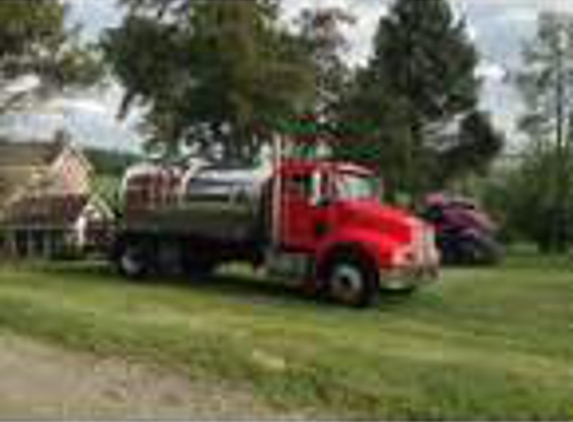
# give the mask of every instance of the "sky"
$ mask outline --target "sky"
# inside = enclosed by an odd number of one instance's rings
[[[496,124],[512,138],[517,137],[514,121],[520,110],[520,100],[506,77],[520,65],[520,52],[524,42],[534,36],[537,14],[544,10],[573,13],[573,0],[449,0],[457,15],[466,21],[468,33],[480,52],[481,60],[478,72],[483,81],[481,100],[481,107],[490,112]],[[35,128],[42,127],[44,134],[64,123],[83,143],[114,149],[137,150],[140,140],[134,128],[136,119],[120,122],[115,118],[122,90],[114,85],[106,90],[77,97],[57,100],[47,108],[40,118],[28,116],[18,119],[11,127],[23,136]],[[283,0],[285,19],[293,19],[303,6],[336,6],[349,9],[356,16],[356,23],[344,29],[350,43],[349,58],[353,64],[366,63],[371,47],[371,41],[379,18],[387,12],[393,0]],[[68,24],[72,25],[78,23],[82,25],[84,39],[95,39],[104,29],[121,24],[122,14],[116,5],[116,0],[67,0],[71,5]]]

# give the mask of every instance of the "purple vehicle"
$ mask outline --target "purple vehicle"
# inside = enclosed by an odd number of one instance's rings
[[[502,247],[496,239],[497,226],[487,214],[468,198],[448,196],[443,194],[430,194],[425,201],[425,205],[422,215],[424,219],[434,225],[436,232],[436,239],[444,264],[467,265],[492,265],[498,263],[502,257]]]

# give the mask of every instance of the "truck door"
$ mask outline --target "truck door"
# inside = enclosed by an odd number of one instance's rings
[[[320,207],[317,206],[315,199],[321,188],[321,178],[319,172],[310,172],[290,173],[283,176],[281,192],[280,232],[282,245],[286,250],[311,252],[315,247],[317,235],[316,229],[321,212]]]

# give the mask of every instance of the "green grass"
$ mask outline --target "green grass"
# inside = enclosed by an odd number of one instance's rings
[[[375,309],[355,310],[313,302],[289,290],[238,274],[225,273],[209,283],[156,280],[144,285],[129,283],[113,275],[103,264],[43,264],[0,268],[0,328],[74,349],[175,368],[195,379],[247,388],[259,400],[279,411],[318,417],[404,419],[573,419],[573,262],[564,259],[524,256],[510,259],[501,269],[447,270],[441,282],[404,301],[385,301]]]

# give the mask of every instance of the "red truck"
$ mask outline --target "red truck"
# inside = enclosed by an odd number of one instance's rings
[[[357,165],[320,160],[288,159],[267,170],[208,165],[192,168],[151,164],[138,165],[127,171],[122,187],[123,207],[112,256],[120,272],[129,277],[139,278],[155,273],[175,270],[204,275],[222,263],[242,261],[264,269],[270,278],[278,278],[296,284],[306,291],[352,306],[365,306],[375,302],[380,292],[410,293],[419,286],[435,279],[439,261],[432,228],[408,212],[380,203],[380,182],[373,172]]]

